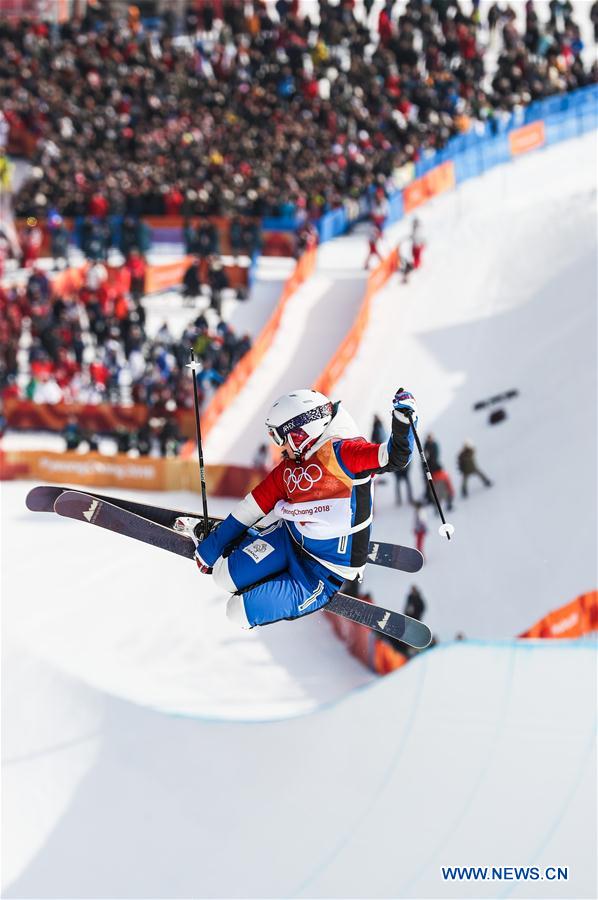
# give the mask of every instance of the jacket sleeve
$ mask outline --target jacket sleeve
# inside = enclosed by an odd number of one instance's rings
[[[376,474],[386,471],[392,471],[405,468],[410,462],[413,450],[413,434],[410,425],[400,422],[393,414],[391,436],[387,442],[379,444],[369,442],[362,438],[345,440],[340,442],[339,453],[341,461],[346,470],[353,475],[364,476],[368,474]]]
[[[212,566],[230,544],[242,537],[247,530],[265,515],[272,510],[277,500],[284,496],[282,489],[282,473],[277,466],[266,478],[249,493],[245,497],[210,535],[198,545],[198,554],[207,565]]]

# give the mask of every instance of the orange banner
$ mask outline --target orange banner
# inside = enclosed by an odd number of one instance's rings
[[[456,183],[454,166],[453,162],[446,162],[434,168],[420,178],[415,180],[404,188],[403,192],[404,212],[409,213],[432,198],[453,188]]]
[[[551,612],[519,637],[530,638],[556,639],[561,638],[576,638],[592,632],[598,629],[598,591],[592,591],[576,597],[571,603]]]
[[[303,254],[298,260],[294,270],[285,283],[277,305],[274,311],[250,350],[237,364],[225,382],[216,392],[202,415],[201,428],[203,437],[205,438],[221,414],[231,403],[241,390],[258,365],[273,341],[280,324],[283,313],[288,301],[298,288],[314,272],[316,261],[316,250],[312,249]]]
[[[512,155],[517,156],[542,147],[545,143],[545,126],[543,121],[538,121],[514,130],[509,133],[509,142]]]
[[[372,271],[367,280],[365,294],[359,311],[348,333],[327,365],[314,384],[313,388],[329,396],[346,367],[356,354],[369,321],[371,300],[375,293],[380,290],[391,275],[397,270],[398,262],[398,251],[395,249]]]
[[[145,289],[146,293],[151,293],[167,289],[182,283],[183,277],[187,269],[193,260],[193,256],[187,256],[173,263],[146,266]]]
[[[123,454],[108,456],[93,452],[82,454],[74,452],[36,451],[0,451],[0,480],[12,480],[16,478],[50,483],[73,484],[89,487],[122,487],[155,491],[170,490],[185,490],[195,492],[200,496],[201,489],[198,465],[195,460],[185,460],[175,457],[133,457]],[[207,490],[211,495],[236,498],[245,495],[263,479],[263,472],[250,468],[238,466],[209,466],[205,467]]]
[[[51,483],[67,483],[97,487],[124,486],[136,489],[159,490],[170,489],[167,476],[167,466],[170,460],[147,458],[131,458],[125,455],[105,456],[98,453],[79,454],[74,452],[32,451],[9,451],[4,454],[0,476],[3,480],[9,477],[12,469],[16,466],[20,471],[19,478]]]

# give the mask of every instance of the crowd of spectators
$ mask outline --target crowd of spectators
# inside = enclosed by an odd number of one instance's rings
[[[375,22],[366,22],[352,0],[314,0],[313,16],[300,15],[297,0],[278,0],[273,6],[257,0],[209,0],[189,2],[182,17],[171,6],[146,29],[136,9],[99,0],[86,5],[85,17],[56,26],[25,20],[0,22],[0,101],[11,130],[34,137],[34,179],[24,186],[15,202],[19,216],[38,216],[53,207],[63,217],[179,213],[185,216],[220,214],[250,216],[299,214],[312,219],[388,180],[399,166],[444,146],[453,135],[496,119],[538,98],[570,91],[596,80],[598,68],[584,68],[580,31],[569,0],[551,0],[549,21],[540,22],[532,0],[527,0],[525,25],[520,31],[508,3],[493,3],[487,22],[482,22],[477,0],[411,0],[405,5],[388,0]],[[496,71],[487,71],[488,34],[500,43]]]
[[[166,321],[152,339],[147,334],[142,296],[134,291],[129,294],[110,288],[104,263],[98,262],[87,271],[85,285],[72,297],[52,296],[50,282],[44,271],[35,266],[25,286],[0,287],[0,388],[4,396],[15,396],[41,403],[70,403],[93,404],[107,402],[116,405],[144,404],[152,415],[172,417],[176,409],[193,409],[193,388],[186,366],[191,346],[202,366],[197,378],[201,402],[224,381],[234,366],[250,347],[250,337],[236,335],[230,326],[211,314],[211,325],[204,313],[196,314],[180,336],[175,336]]]

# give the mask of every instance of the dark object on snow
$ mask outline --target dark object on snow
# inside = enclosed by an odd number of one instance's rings
[[[476,402],[473,406],[474,411],[476,411],[501,402],[515,398],[519,396],[519,391],[515,389],[511,389],[500,394],[495,395],[487,399]]]
[[[502,407],[491,412],[489,416],[488,421],[490,425],[494,425],[499,423],[507,418],[507,413]]]

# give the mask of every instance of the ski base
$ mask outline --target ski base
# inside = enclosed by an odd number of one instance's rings
[[[194,557],[195,546],[193,540],[185,535],[117,506],[96,496],[68,490],[60,493],[54,501],[54,509],[59,515],[88,523],[172,552],[190,559]],[[424,649],[432,640],[431,632],[424,624],[400,613],[388,610],[342,593],[338,591],[323,609],[418,649]]]
[[[338,591],[324,608],[327,611],[364,626],[386,636],[402,642],[413,648],[422,650],[429,646],[432,640],[432,634],[427,625],[401,613],[389,610]]]

